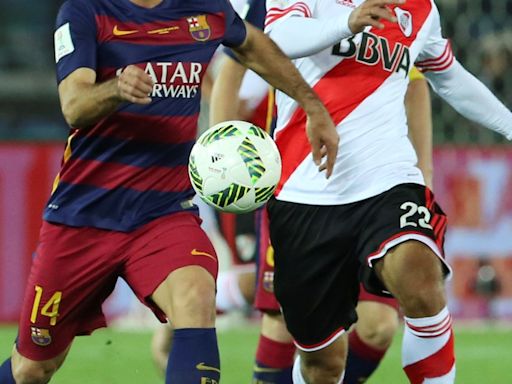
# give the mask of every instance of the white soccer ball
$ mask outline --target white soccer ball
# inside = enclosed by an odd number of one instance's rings
[[[281,176],[281,159],[276,145],[271,137],[260,128],[248,122],[242,121],[225,121],[210,128],[199,137],[190,154],[188,171],[191,182],[195,190],[203,201],[221,211],[235,213],[243,213],[252,211],[265,204],[272,195]]]

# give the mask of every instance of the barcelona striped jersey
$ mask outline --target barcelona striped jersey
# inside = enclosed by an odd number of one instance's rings
[[[122,231],[130,231],[158,217],[185,209],[196,209],[189,201],[193,195],[187,172],[188,156],[195,141],[200,103],[200,84],[212,55],[221,43],[229,47],[239,46],[245,40],[246,32],[244,24],[227,0],[164,0],[157,6],[150,9],[141,7],[128,0],[67,0],[58,13],[55,37],[55,56],[57,64],[57,79],[59,83],[78,68],[89,68],[95,70],[98,82],[106,81],[120,74],[124,67],[133,64],[139,66],[153,79],[152,101],[149,105],[123,104],[114,112],[91,127],[76,129],[71,127],[60,173],[54,183],[54,189],[44,213],[44,220],[74,226],[85,226]]]

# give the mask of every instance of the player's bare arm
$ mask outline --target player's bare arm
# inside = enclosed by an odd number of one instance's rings
[[[307,133],[312,149],[313,158],[320,170],[326,169],[326,177],[331,175],[338,149],[339,138],[332,120],[326,109],[316,94],[304,80],[296,68],[274,43],[258,29],[246,23],[247,31],[247,37],[242,45],[233,49],[242,64],[257,73],[271,85],[285,93],[297,101],[307,114]],[[327,156],[326,162],[322,163],[322,157]]]
[[[240,102],[239,91],[246,71],[246,67],[242,65],[227,55],[224,55],[222,65],[212,89],[212,102],[210,106],[210,124],[214,125],[220,122],[230,120],[235,120],[239,118],[239,110]]]
[[[96,83],[96,72],[88,68],[78,68],[59,84],[59,93],[62,112],[68,124],[75,128],[83,128],[94,124],[114,111],[122,102],[129,102],[139,104],[149,104],[152,99],[148,96],[153,86],[153,81],[143,70],[133,65],[128,65],[119,76],[104,82]]]
[[[425,180],[425,184],[431,189],[433,188],[433,167],[432,144],[432,117],[430,93],[427,82],[424,78],[416,79],[410,81],[405,98],[405,103],[409,133],[409,137],[415,149],[418,159],[418,167],[422,172]]]

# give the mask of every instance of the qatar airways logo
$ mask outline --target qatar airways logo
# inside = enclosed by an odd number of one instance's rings
[[[195,62],[149,62],[141,67],[151,77],[154,83],[153,89],[149,96],[153,98],[194,98],[199,92],[203,70],[203,64]],[[117,74],[119,75],[123,69],[119,69]]]

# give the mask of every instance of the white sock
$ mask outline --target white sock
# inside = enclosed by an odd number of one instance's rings
[[[402,364],[407,375],[411,383],[416,384],[453,384],[455,380],[455,366],[454,343],[452,328],[452,319],[446,306],[436,315],[430,317],[418,318],[414,318],[404,317],[405,321],[405,327],[402,348]]]

